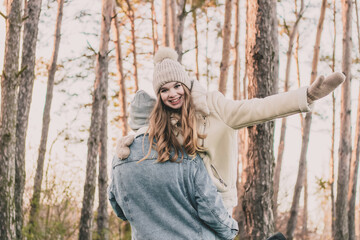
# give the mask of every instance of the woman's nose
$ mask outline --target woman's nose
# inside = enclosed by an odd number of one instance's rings
[[[174,88],[171,88],[169,91],[169,95],[171,96],[175,96],[176,94],[176,92]]]

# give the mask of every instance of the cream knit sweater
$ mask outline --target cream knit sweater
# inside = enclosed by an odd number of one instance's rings
[[[206,154],[201,154],[206,167],[218,190],[222,195],[226,208],[231,209],[237,205],[237,194],[236,185],[238,152],[237,133],[238,129],[258,124],[270,120],[302,112],[306,112],[311,110],[311,106],[308,105],[307,100],[306,87],[291,91],[274,95],[261,99],[255,99],[235,101],[225,98],[220,92],[198,93],[194,102],[197,107],[199,133],[208,135],[205,139],[199,141],[207,150]]]

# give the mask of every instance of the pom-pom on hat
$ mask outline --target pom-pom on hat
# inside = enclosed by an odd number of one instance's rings
[[[156,102],[156,99],[152,97],[146,92],[143,90],[138,90],[130,104],[130,117],[129,124],[132,130],[137,130],[143,127],[148,125],[148,119],[150,115],[150,114],[154,107]]]
[[[161,86],[167,83],[172,82],[179,82],[184,84],[187,88],[191,90],[191,81],[187,73],[184,68],[177,60],[178,55],[174,49],[167,47],[160,47],[154,57],[154,65],[155,63],[153,78],[153,87],[156,94],[158,93]]]

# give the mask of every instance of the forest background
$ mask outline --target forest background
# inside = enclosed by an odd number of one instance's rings
[[[108,206],[109,222],[107,234],[103,235],[96,230],[97,207],[99,203],[97,188],[88,221],[86,231],[82,227],[84,218],[84,185],[87,180],[86,170],[89,160],[89,148],[87,144],[91,130],[93,108],[94,82],[97,77],[96,69],[98,53],[102,51],[101,39],[104,35],[102,29],[105,1],[96,0],[78,1],[29,0],[27,4],[34,2],[40,3],[41,9],[36,43],[35,76],[25,146],[26,181],[24,186],[23,209],[24,222],[20,235],[29,239],[86,239],[92,238],[128,239],[129,227],[116,218]],[[311,132],[306,153],[307,163],[307,180],[304,184],[306,193],[301,195],[295,230],[291,231],[288,225],[295,187],[298,176],[299,161],[303,144],[301,122],[305,114],[288,117],[279,187],[277,200],[278,204],[275,227],[266,233],[270,234],[276,230],[291,234],[295,239],[332,239],[331,174],[333,170],[335,182],[338,178],[340,130],[341,92],[339,87],[333,95],[316,102],[312,117]],[[171,0],[168,4],[168,23],[163,20],[166,12],[161,11],[165,1],[117,1],[116,6],[116,17],[112,11],[111,20],[118,19],[122,66],[122,74],[119,74],[115,30],[111,28],[108,53],[107,150],[107,174],[111,172],[110,167],[117,139],[124,134],[125,111],[137,88],[143,89],[152,95],[153,52],[156,45],[171,44]],[[223,78],[224,70],[219,66],[226,66],[225,87],[224,94],[229,98],[247,98],[246,45],[247,1],[192,1],[186,3],[182,44],[182,63],[192,78],[197,79],[210,90],[219,89],[219,79]],[[276,10],[279,64],[277,91],[282,92],[287,84],[289,90],[310,84],[320,11],[325,2],[326,9],[322,32],[317,70],[318,75],[328,75],[335,70],[344,72],[342,1],[290,1],[269,1],[276,5]],[[48,132],[38,213],[41,217],[34,222],[30,216],[42,130],[42,122],[49,75],[48,71],[54,49],[54,36],[58,7],[62,1],[63,7],[61,31],[50,115],[51,119]],[[356,7],[356,1],[352,1],[351,30],[352,39],[351,56],[351,117],[350,122],[352,147],[356,149],[355,145],[359,88],[359,52]],[[0,7],[3,17],[0,23],[0,72],[4,70],[7,5],[16,1],[6,0]],[[275,120],[272,148],[273,166],[277,160],[282,120]],[[286,83],[287,57],[291,32],[294,24],[298,24],[291,56],[289,82]],[[228,64],[224,64],[223,44],[227,35],[224,31],[230,31]],[[356,236],[360,235],[359,210],[360,203],[358,199],[354,210],[356,217]],[[230,3],[232,13],[230,30],[226,30],[226,5]],[[245,235],[252,239],[257,239],[256,234],[245,228]],[[238,88],[234,88],[233,73],[238,74]],[[121,89],[124,89],[125,105],[122,109]],[[23,33],[18,41],[22,44],[28,40]],[[240,63],[236,63],[236,45]],[[234,42],[238,33],[239,43]],[[155,24],[157,35],[152,31]],[[299,19],[299,10],[304,6]],[[240,5],[236,14],[236,4]],[[21,45],[20,53],[26,45]],[[5,87],[2,83],[2,96]],[[333,155],[334,165],[330,164]],[[336,183],[333,187],[336,196]],[[98,167],[95,160],[94,170]],[[335,114],[333,127],[333,109]],[[240,20],[237,26],[236,17]],[[82,231],[90,233],[82,235]]]

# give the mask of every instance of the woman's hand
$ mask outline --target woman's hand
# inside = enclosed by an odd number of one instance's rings
[[[345,81],[345,75],[339,72],[335,72],[325,78],[323,75],[319,76],[309,87],[307,90],[307,99],[309,104],[310,104],[315,101],[326,96],[333,91],[342,83]]]

